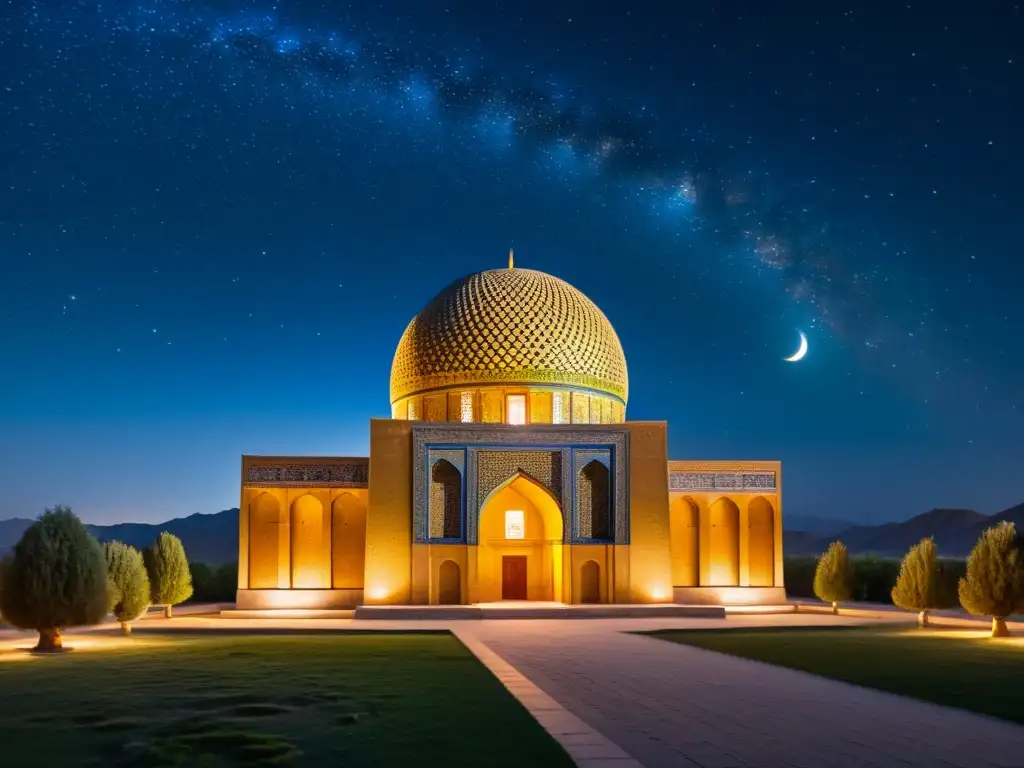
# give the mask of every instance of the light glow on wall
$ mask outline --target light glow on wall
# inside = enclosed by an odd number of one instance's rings
[[[386,587],[381,586],[377,586],[370,589],[368,593],[370,598],[376,600],[384,599],[388,595],[388,591]]]
[[[525,516],[523,510],[507,510],[505,513],[505,539],[525,539]]]
[[[510,425],[524,425],[526,422],[526,395],[509,395],[507,399],[507,423]]]

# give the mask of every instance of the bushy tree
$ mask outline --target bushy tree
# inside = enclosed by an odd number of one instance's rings
[[[826,552],[822,554],[818,561],[814,579],[814,592],[819,599],[832,604],[833,613],[838,613],[838,603],[850,599],[853,593],[853,572],[846,547],[841,541],[835,541],[830,544]]]
[[[106,566],[102,547],[68,507],[59,506],[47,511],[25,531],[5,565],[0,609],[9,623],[20,628],[38,630],[39,639],[36,649],[40,651],[55,651],[62,648],[61,630],[68,627],[100,623],[107,613],[108,605]]]
[[[148,575],[141,553],[133,547],[118,541],[110,541],[104,547],[107,569],[109,610],[120,623],[123,633],[130,634],[131,630],[130,623],[146,612],[150,602],[150,584]]]
[[[924,627],[928,625],[928,611],[937,607],[937,554],[934,540],[930,537],[922,540],[909,550],[902,563],[899,575],[891,593],[893,604],[905,610],[918,611],[918,625]]]
[[[1004,637],[1009,635],[1005,620],[1007,616],[1024,606],[1024,557],[1012,523],[1005,521],[989,529],[982,534],[968,558],[966,576],[959,581],[958,591],[961,604],[971,615],[992,616],[992,637]]]
[[[179,538],[165,531],[161,533],[151,547],[145,552],[144,559],[149,576],[152,602],[155,605],[164,605],[166,618],[172,618],[172,606],[182,602],[190,597],[193,591],[190,571],[184,548]]]

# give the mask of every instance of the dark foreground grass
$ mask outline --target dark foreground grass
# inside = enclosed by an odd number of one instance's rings
[[[976,633],[953,630],[937,630],[878,628],[772,629],[689,631],[671,631],[650,633],[663,639],[800,670],[864,686],[989,715],[1024,724],[1024,644],[1017,640],[995,640],[978,637]]]
[[[115,650],[88,650],[0,663],[0,766],[63,766],[73,765],[204,768],[227,766],[401,766],[407,765],[570,766],[569,757],[475,658],[449,634],[353,634],[252,636],[150,635],[136,633],[137,643]]]

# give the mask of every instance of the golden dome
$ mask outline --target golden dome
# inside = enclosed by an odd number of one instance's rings
[[[545,273],[528,269],[510,268],[479,272],[459,279],[440,292],[408,325],[395,352],[390,383],[392,404],[412,394],[446,388],[505,384],[578,387],[596,390],[626,402],[628,391],[627,369],[621,344],[610,322],[592,301],[570,284]]]

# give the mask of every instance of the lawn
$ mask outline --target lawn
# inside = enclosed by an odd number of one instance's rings
[[[924,630],[887,627],[865,628],[777,628],[730,630],[665,631],[650,634],[663,639],[804,671],[864,686],[985,714],[1024,724],[1024,643],[1019,639],[995,640],[979,637],[980,633],[954,630]]]
[[[571,766],[570,758],[505,689],[453,636],[443,633],[360,633],[304,635],[158,634],[138,632],[113,648],[83,648],[56,656],[8,657],[0,662],[0,764],[8,766],[69,766],[73,765],[213,768],[223,766],[395,766],[408,765]]]

